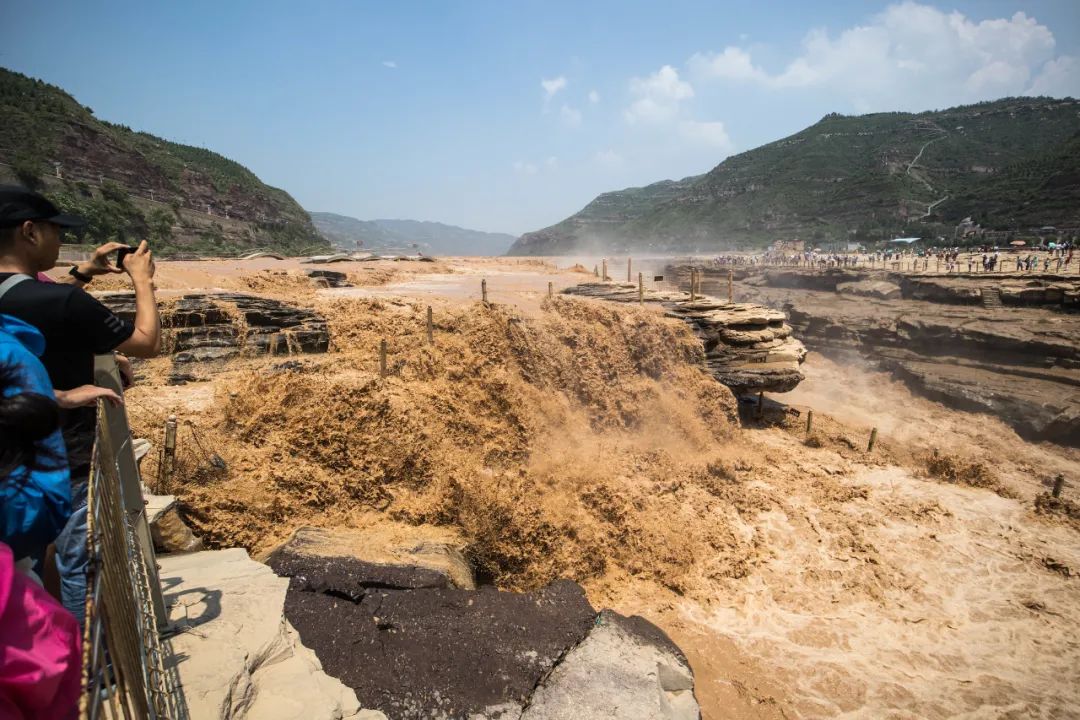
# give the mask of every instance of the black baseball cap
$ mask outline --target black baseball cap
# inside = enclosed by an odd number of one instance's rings
[[[51,202],[43,196],[19,186],[3,185],[0,189],[0,227],[15,227],[26,221],[46,221],[64,228],[81,228],[87,223],[83,218],[74,215],[64,214]]]

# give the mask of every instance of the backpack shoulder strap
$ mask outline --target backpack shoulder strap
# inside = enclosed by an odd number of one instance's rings
[[[28,275],[20,273],[16,273],[2,282],[0,285],[0,299],[4,298],[4,295],[17,285],[24,281],[31,280],[33,279]]]

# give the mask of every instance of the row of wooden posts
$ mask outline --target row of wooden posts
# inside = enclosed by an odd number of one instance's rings
[[[691,302],[696,301],[700,293],[701,281],[705,271],[690,267],[690,298]],[[733,269],[728,269],[727,286],[728,303],[733,303]]]
[[[704,274],[703,270],[691,267],[690,272],[691,277],[690,286],[690,301],[696,301],[701,294],[701,281]],[[608,274],[606,258],[601,261],[601,266],[594,266],[594,275],[605,281],[611,279]],[[644,294],[643,273],[638,271],[637,278],[638,284],[639,304],[643,304]],[[733,269],[728,269],[728,303],[733,302]],[[632,265],[632,258],[627,258],[627,283],[633,282]]]
[[[877,427],[871,429],[867,448],[867,452],[872,452],[876,444],[878,433]],[[811,435],[813,427],[813,409],[807,411],[805,432],[807,436]],[[760,419],[763,415],[763,411],[764,399],[763,392],[759,392],[756,410],[757,417]]]

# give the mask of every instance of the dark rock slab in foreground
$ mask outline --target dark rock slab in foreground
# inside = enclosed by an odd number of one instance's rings
[[[267,560],[279,574],[291,577],[284,613],[307,647],[313,649],[326,672],[354,690],[362,706],[380,709],[391,720],[439,718],[469,720],[576,720],[601,717],[616,720],[697,720],[700,716],[693,690],[693,675],[683,654],[661,630],[639,616],[627,618],[607,610],[596,613],[579,585],[565,579],[533,592],[519,594],[492,589],[466,590],[445,586],[446,579],[425,568],[380,565],[350,557],[330,557],[310,543],[317,533],[308,532],[302,541],[290,540]],[[329,547],[340,546],[340,538],[332,538]]]
[[[569,650],[585,638],[597,617],[579,585],[564,580],[532,593],[516,594],[487,589],[475,591],[446,588],[406,589],[378,588],[357,592],[357,578],[369,572],[368,564],[342,557],[331,567],[324,563],[310,571],[293,564],[288,570],[303,573],[292,577],[285,605],[285,616],[298,631],[304,644],[314,650],[327,672],[355,690],[362,706],[380,709],[391,718],[465,717],[478,713],[497,718],[500,711],[516,719],[539,682]],[[310,583],[312,577],[318,577],[318,593]]]

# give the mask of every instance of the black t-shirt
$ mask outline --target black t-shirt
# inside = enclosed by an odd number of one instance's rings
[[[85,291],[70,284],[50,283],[27,280],[13,287],[0,299],[0,312],[20,319],[37,328],[45,338],[46,348],[41,358],[55,389],[68,390],[94,382],[94,355],[110,352],[129,338],[134,332],[134,324],[118,317]],[[92,407],[62,412],[62,427],[73,478],[85,476],[93,443],[95,411]],[[0,284],[13,274],[0,272]]]

